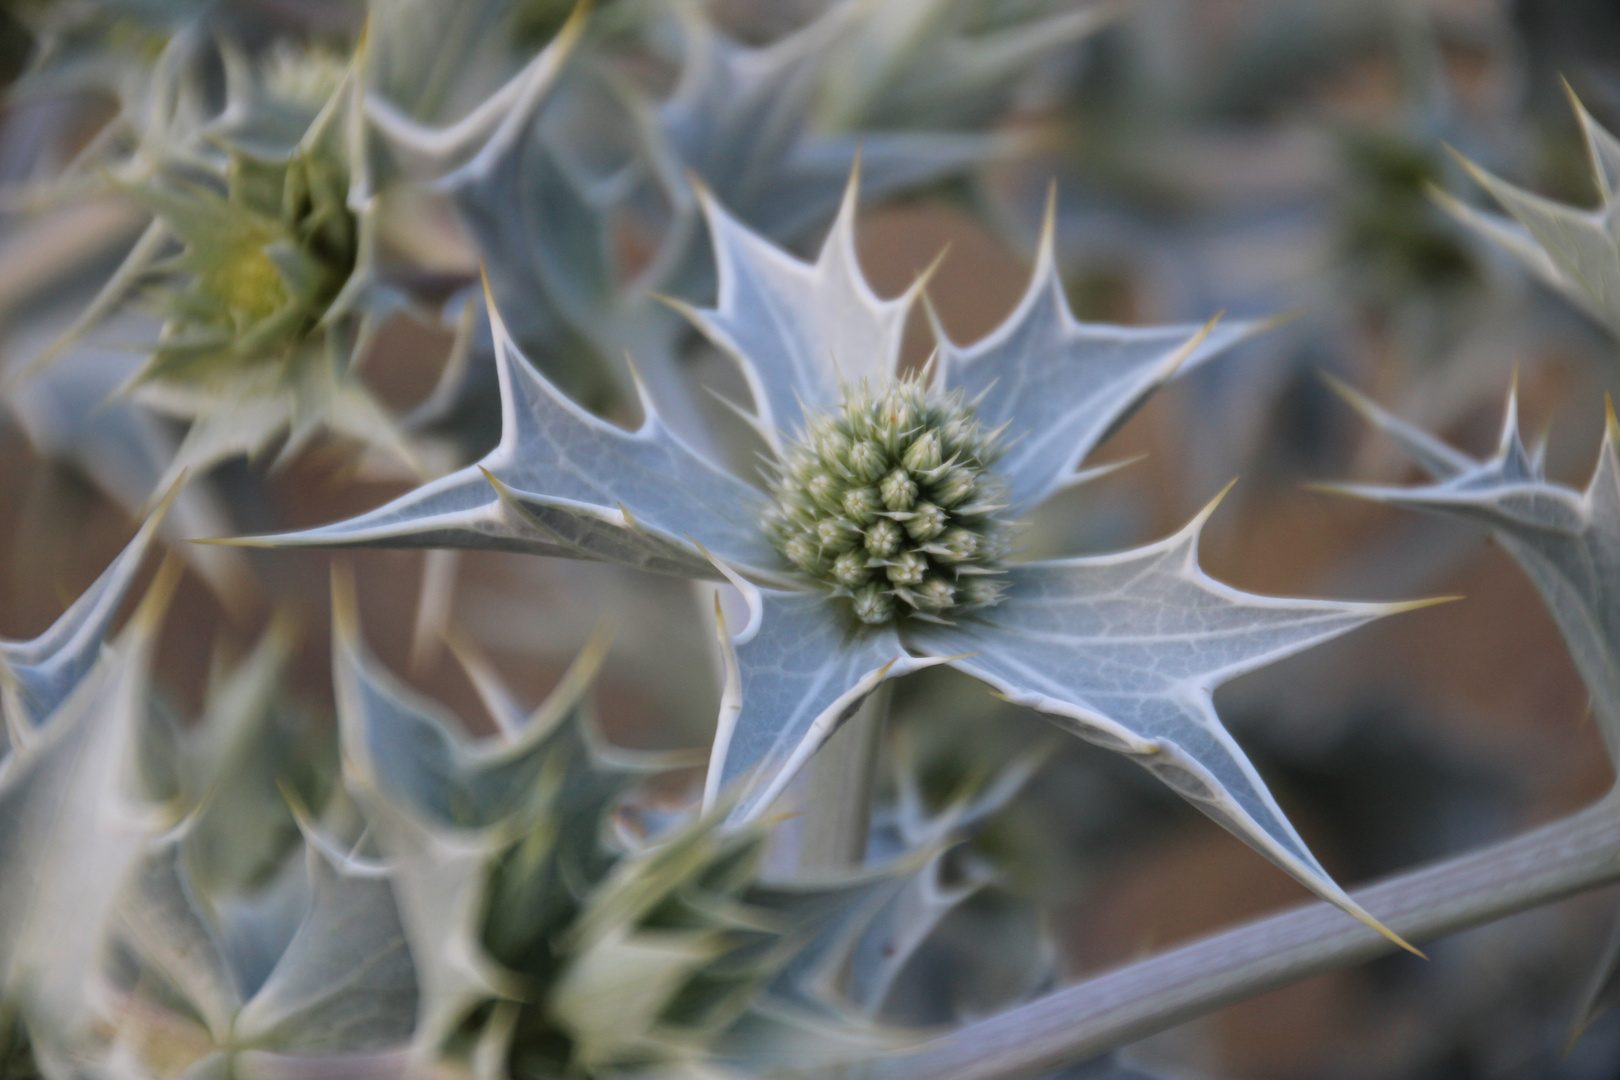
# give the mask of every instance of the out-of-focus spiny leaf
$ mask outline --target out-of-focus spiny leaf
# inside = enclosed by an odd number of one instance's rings
[[[1599,199],[1597,208],[1585,210],[1543,198],[1507,182],[1463,158],[1470,175],[1511,215],[1510,219],[1477,209],[1443,192],[1434,192],[1441,206],[1462,223],[1505,249],[1544,283],[1568,298],[1615,334],[1620,334],[1620,175],[1620,141],[1597,123],[1571,92],[1571,101],[1580,122]]]
[[[147,679],[156,633],[179,575],[178,564],[168,562],[119,641],[44,720],[33,737],[0,763],[0,998],[19,1004],[34,1040],[60,1043],[80,1037],[86,1018],[86,990],[97,961],[116,886],[163,823],[155,808],[140,797],[134,772],[135,747],[147,702]]]
[[[1109,2],[1079,5],[1048,0],[1031,4],[999,5],[960,0],[903,0],[861,6],[854,29],[836,45],[821,92],[821,120],[837,129],[855,128],[956,130],[988,124],[1006,109],[1012,90],[1044,58],[1104,26],[1119,13]]]
[[[8,734],[14,744],[25,745],[31,729],[39,729],[77,688],[101,656],[104,638],[161,524],[172,490],[156,512],[148,516],[136,535],[114,561],[45,633],[29,641],[0,641],[0,707]]]
[[[1429,485],[1404,487],[1358,484],[1335,484],[1332,489],[1381,502],[1465,520],[1486,527],[1532,581],[1560,631],[1586,687],[1609,756],[1620,767],[1620,586],[1620,429],[1610,408],[1596,466],[1584,492],[1546,480],[1540,450],[1527,450],[1520,432],[1516,387],[1509,393],[1497,451],[1486,459],[1474,459],[1391,414],[1357,392],[1341,386],[1341,393],[1363,416],[1388,435],[1434,479]],[[1589,989],[1575,1026],[1576,1035],[1599,1014],[1620,1002],[1620,937],[1616,935]],[[1620,162],[1620,154],[1594,160]]]

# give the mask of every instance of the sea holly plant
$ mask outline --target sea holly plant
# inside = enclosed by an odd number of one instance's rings
[[[1361,962],[1395,947],[1360,928],[1348,928],[1320,904],[1283,912],[1062,988],[1038,1000],[944,1033],[876,1066],[870,1074],[882,1080],[981,1080],[1025,1076],[1164,1030],[1186,1018],[1335,967]],[[1341,483],[1328,489],[1483,525],[1529,576],[1561,632],[1591,697],[1592,710],[1611,760],[1615,758],[1616,634],[1620,613],[1613,591],[1620,540],[1620,428],[1610,412],[1596,466],[1584,491],[1546,479],[1540,450],[1527,448],[1520,432],[1516,394],[1510,394],[1498,449],[1484,459],[1469,455],[1391,414],[1352,389],[1338,387],[1352,405],[1405,452],[1431,479],[1415,487]],[[1356,894],[1406,939],[1424,941],[1620,880],[1620,787],[1578,813],[1518,836],[1392,877]],[[1590,1023],[1620,1000],[1620,944],[1618,937],[1605,952],[1575,1013],[1570,1045]]]
[[[641,428],[630,433],[584,411],[524,361],[492,311],[504,407],[503,439],[488,457],[365,515],[329,526],[241,542],[271,546],[482,547],[595,560],[732,583],[746,600],[747,618],[732,634],[721,619],[728,679],[705,794],[739,824],[758,819],[844,719],[883,681],[932,665],[951,664],[1080,735],[1130,756],[1316,892],[1373,926],[1378,925],[1328,877],[1281,812],[1256,770],[1216,717],[1209,694],[1222,682],[1407,606],[1251,596],[1210,579],[1197,565],[1197,541],[1214,503],[1172,538],[1117,554],[1025,563],[1011,557],[1017,521],[1039,503],[1088,475],[1076,471],[1093,448],[1159,385],[1254,332],[1252,323],[1140,329],[1082,324],[1070,314],[1054,261],[1049,221],[1029,287],[1013,314],[983,341],[961,347],[939,332],[939,354],[924,373],[898,370],[902,330],[923,283],[892,300],[874,295],[855,258],[855,179],[815,263],[799,261],[739,223],[711,197],[704,202],[721,283],[716,307],[683,309],[740,366],[753,400],[741,410],[770,451],[772,475],[763,489],[705,459],[668,430],[649,401]]]

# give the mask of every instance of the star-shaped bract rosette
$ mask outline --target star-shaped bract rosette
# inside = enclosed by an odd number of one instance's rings
[[[648,401],[641,429],[629,432],[585,412],[527,364],[493,317],[505,416],[502,443],[483,461],[355,519],[307,531],[243,541],[270,546],[404,546],[477,547],[602,560],[668,573],[730,580],[744,594],[749,617],[734,635],[722,625],[727,682],[706,792],[711,802],[725,792],[737,821],[763,814],[799,768],[878,684],[921,667],[948,662],[1092,741],[1130,755],[1317,893],[1376,927],[1315,861],[1215,713],[1210,694],[1221,683],[1403,607],[1392,605],[1267,598],[1229,588],[1202,574],[1195,555],[1199,533],[1213,506],[1168,540],[1132,552],[1005,566],[1001,602],[944,625],[911,619],[865,627],[855,624],[842,600],[813,585],[778,555],[765,531],[773,503],[762,491],[704,459],[668,430]],[[974,400],[983,426],[1004,427],[1007,450],[996,464],[1019,514],[1086,475],[1075,470],[1091,451],[1158,386],[1255,332],[1255,323],[1129,329],[1080,323],[1068,310],[1056,268],[1049,217],[1030,287],[1003,326],[966,348],[942,338],[932,391]],[[855,250],[856,185],[852,179],[833,229],[813,264],[793,258],[737,221],[709,195],[703,199],[721,281],[715,307],[682,310],[740,365],[754,401],[749,417],[778,454],[814,417],[837,409],[848,384],[882,387],[897,378],[903,325],[921,285],[894,299],[878,298],[861,273]]]

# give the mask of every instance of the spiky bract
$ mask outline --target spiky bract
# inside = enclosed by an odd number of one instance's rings
[[[997,432],[985,432],[962,394],[933,394],[921,379],[906,376],[876,391],[865,383],[845,387],[839,411],[811,417],[799,440],[786,447],[773,489],[777,504],[766,529],[779,552],[811,579],[849,601],[855,617],[866,624],[884,624],[907,617],[941,620],[996,603],[1001,593],[998,564],[1005,550],[1005,526],[997,515],[1002,508],[1004,484],[990,469],[998,455]]]

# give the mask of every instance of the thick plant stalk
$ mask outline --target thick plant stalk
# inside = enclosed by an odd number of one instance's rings
[[[806,870],[845,868],[864,863],[878,759],[890,701],[889,683],[878,686],[854,715],[840,727],[812,761],[799,864]]]
[[[1394,950],[1393,944],[1326,904],[1314,901],[1071,985],[1041,999],[963,1027],[870,1067],[868,1080],[1007,1080],[1035,1076],[1136,1040],[1243,999],[1319,973],[1359,963]],[[1355,899],[1403,937],[1419,943],[1620,880],[1620,796],[1612,793],[1593,807],[1526,834],[1356,891]]]

